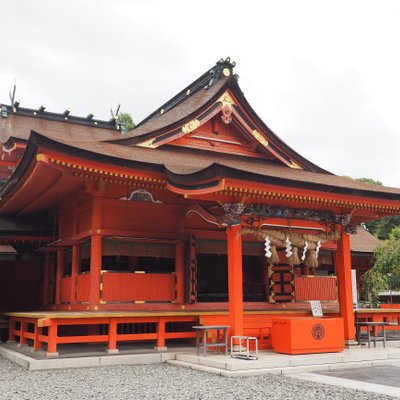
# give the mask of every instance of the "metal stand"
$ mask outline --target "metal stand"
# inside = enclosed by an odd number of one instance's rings
[[[215,348],[218,355],[220,352],[220,348],[224,348],[225,355],[227,355],[227,331],[231,326],[220,325],[210,326],[206,326],[202,325],[200,326],[192,326],[196,331],[196,341],[197,355],[200,355],[200,349],[203,348],[203,356],[206,357],[208,348]],[[207,341],[207,334],[212,331],[216,331],[216,342],[211,342]]]
[[[250,360],[258,360],[258,340],[256,337],[242,336],[231,336],[231,347],[230,345],[231,353],[231,358],[240,358]],[[253,340],[255,348],[254,350],[250,350],[250,344]]]

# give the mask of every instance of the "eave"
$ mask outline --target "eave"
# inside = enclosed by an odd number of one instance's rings
[[[127,181],[138,187],[151,187],[167,190],[186,197],[201,198],[211,201],[231,200],[240,201],[245,197],[249,201],[264,203],[268,202],[296,204],[300,207],[312,207],[352,213],[361,221],[375,219],[383,216],[400,214],[400,192],[395,192],[375,191],[371,191],[347,187],[330,186],[322,183],[299,181],[295,179],[296,171],[287,178],[257,174],[215,163],[205,168],[193,172],[184,174],[173,172],[163,162],[154,163],[122,159],[70,146],[44,137],[33,132],[22,161],[13,176],[0,193],[3,199],[0,205],[0,214],[13,213],[27,214],[42,208],[54,206],[64,197],[76,190],[87,180],[99,180],[125,185]],[[150,152],[154,150],[144,150]]]

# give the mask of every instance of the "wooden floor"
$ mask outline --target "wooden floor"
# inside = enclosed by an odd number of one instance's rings
[[[162,317],[185,316],[217,315],[226,316],[230,314],[227,310],[195,309],[197,310],[163,310],[145,311],[141,310],[133,311],[52,311],[34,311],[12,312],[0,312],[0,315],[10,317],[43,319],[41,318],[52,319],[57,319],[61,318],[65,319],[88,318],[108,318],[113,317],[117,318],[126,317]],[[269,315],[306,314],[311,314],[309,306],[308,308],[298,309],[291,309],[261,310],[257,309],[253,310],[245,310],[244,315]],[[324,310],[324,313],[329,314],[335,314],[339,312],[339,309],[333,310]]]
[[[185,316],[214,315],[228,315],[228,311],[203,311],[197,310],[195,311],[91,311],[45,311],[15,312],[5,312],[0,314],[8,317],[23,318],[48,319],[69,319],[92,318],[108,318],[153,317],[162,317]]]

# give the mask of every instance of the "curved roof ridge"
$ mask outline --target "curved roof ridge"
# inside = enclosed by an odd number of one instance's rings
[[[208,89],[219,79],[223,76],[227,76],[232,75],[233,68],[235,67],[236,63],[231,61],[229,56],[225,60],[222,58],[211,68],[190,84],[174,96],[137,124],[133,131],[148,121],[169,111],[174,108],[201,89]],[[236,79],[237,75],[235,75]]]

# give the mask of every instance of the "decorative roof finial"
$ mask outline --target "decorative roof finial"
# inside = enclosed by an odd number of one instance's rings
[[[231,62],[231,58],[227,57],[225,60],[222,58],[216,63],[215,67],[210,70],[210,74],[211,76],[210,80],[206,86],[205,85],[205,89],[209,89],[213,84],[216,81],[223,76],[228,77],[232,75],[237,79],[238,79],[238,75],[233,75],[233,69],[236,65],[236,62]]]

